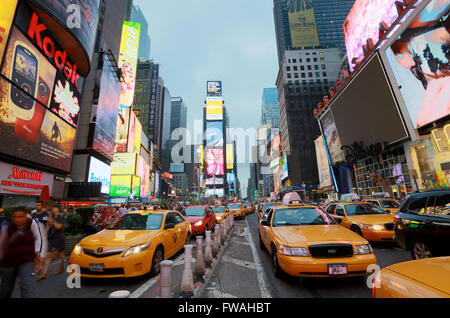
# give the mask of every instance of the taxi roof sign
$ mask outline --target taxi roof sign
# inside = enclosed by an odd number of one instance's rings
[[[349,194],[345,194],[341,196],[341,201],[344,202],[360,201],[360,197],[356,193],[353,193]]]
[[[301,204],[302,202],[300,198],[298,193],[296,192],[289,192],[291,193],[287,193],[283,198],[283,199],[282,203],[285,205],[296,204]]]

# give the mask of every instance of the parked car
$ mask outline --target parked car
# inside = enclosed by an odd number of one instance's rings
[[[216,223],[216,216],[214,212],[210,207],[206,206],[192,206],[185,209],[181,212],[184,217],[191,223],[192,235],[201,235],[205,236],[206,231],[213,230]]]
[[[411,251],[412,259],[418,259],[439,256],[450,256],[450,187],[444,189],[423,191],[414,193],[408,196],[403,202],[398,212],[394,217],[394,223],[395,241],[403,248]]]

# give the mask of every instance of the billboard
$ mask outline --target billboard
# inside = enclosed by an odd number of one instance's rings
[[[207,175],[210,176],[223,176],[225,172],[224,171],[224,153],[223,148],[217,148],[213,149],[206,149],[206,165]]]
[[[343,153],[341,149],[341,144],[332,113],[331,109],[327,114],[325,114],[321,120],[322,129],[324,134],[329,151],[332,162],[334,164],[341,161],[344,161],[344,157]]]
[[[235,191],[235,175],[232,173],[227,173],[227,181],[230,193]]]
[[[55,87],[53,92],[53,96],[51,100],[51,111],[58,115],[70,124],[77,127],[79,117],[80,107],[79,103],[81,99],[81,95],[78,91],[65,77],[62,73],[58,72],[56,79]]]
[[[419,128],[442,118],[450,114],[450,57],[449,52],[450,36],[448,25],[450,6],[450,1],[432,0],[415,18],[411,23],[394,41],[385,51],[387,59],[414,127]]]
[[[129,115],[129,125],[128,129],[127,148],[127,152],[131,153],[135,152],[135,147],[136,127],[136,116],[134,112],[130,108]],[[139,149],[138,153],[140,151],[140,147]],[[140,145],[140,140],[139,143]]]
[[[139,198],[140,194],[141,182],[141,177],[137,176],[132,176],[132,187],[131,196],[135,198]]]
[[[120,108],[118,118],[117,116],[116,131],[115,144],[114,151],[115,153],[120,152],[128,152],[128,136],[129,130],[130,114],[131,108]]]
[[[129,197],[131,193],[132,189],[131,190],[132,182],[132,175],[112,175],[111,178],[110,196],[113,197]]]
[[[112,168],[111,174],[114,175],[132,175],[136,174],[137,166],[137,154],[133,153],[115,153],[114,155],[114,159],[111,164],[111,170]]]
[[[9,34],[17,5],[18,0],[3,0],[0,6],[0,66],[2,61],[2,60],[6,45]]]
[[[315,140],[315,145],[317,162],[320,185],[320,188],[322,188],[333,185],[332,184],[329,163],[324,142],[324,138],[325,137],[321,136]]]
[[[366,45],[369,38],[376,44],[379,40],[379,35],[380,23],[384,22],[389,26],[398,18],[398,12],[395,4],[396,0],[356,0],[343,25],[343,29],[348,59],[351,72],[354,68],[352,61],[355,57],[360,61],[364,60],[363,46]]]
[[[136,73],[138,57],[138,53],[140,33],[140,24],[134,22],[124,21],[121,40],[119,60],[118,64],[122,74],[121,83],[120,106],[122,108],[127,108],[131,107],[133,103],[136,80]]]
[[[150,179],[149,170],[149,166],[147,162],[144,157],[139,156],[138,176],[140,177],[140,197],[147,197],[148,195],[148,191],[149,187],[148,186]]]
[[[226,160],[227,164],[226,169],[228,170],[232,170],[234,167],[234,144],[227,144],[226,147]]]
[[[111,174],[111,167],[103,162],[93,157],[90,157],[90,163],[88,177],[88,182],[101,182],[102,184],[101,189],[101,193],[105,194],[109,194],[110,190]]]
[[[4,153],[23,160],[27,160],[67,172],[70,171],[76,131],[73,127],[48,110],[43,106],[27,96],[16,86],[1,77],[0,79],[0,152]],[[16,95],[20,98],[15,99]]]
[[[115,140],[118,116],[118,107],[120,96],[120,83],[109,58],[108,58],[103,54],[97,72],[97,77],[99,90],[99,94],[96,105],[93,106],[93,111],[96,109],[96,113],[94,115],[95,128],[92,148],[112,160],[114,155]]]
[[[222,82],[220,81],[208,81],[207,84],[207,96],[222,96]]]
[[[223,147],[223,121],[216,121],[212,122],[207,122],[206,125],[205,137],[206,141],[206,147]]]
[[[224,189],[206,189],[205,188],[204,193],[206,197],[211,197],[215,196],[222,197],[224,196]]]
[[[205,180],[205,185],[213,186],[216,185],[223,185],[224,183],[224,179],[222,178],[208,178],[206,179]]]
[[[314,9],[312,0],[287,0],[287,7],[289,23],[289,26],[291,37],[292,48],[306,47],[311,46],[320,46]]]
[[[223,120],[223,98],[221,97],[207,97],[206,104],[206,120],[210,121],[211,120]]]
[[[137,117],[134,114],[135,121],[134,140],[134,148],[131,152],[141,153],[140,152],[141,147],[142,129],[142,125]],[[147,147],[148,149],[148,144]]]
[[[173,173],[184,173],[184,163],[170,163],[170,172]]]

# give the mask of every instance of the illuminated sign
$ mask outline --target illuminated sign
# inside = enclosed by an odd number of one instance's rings
[[[101,193],[105,194],[109,194],[110,190],[111,174],[111,167],[99,160],[91,156],[90,162],[88,178],[88,182],[102,182]]]
[[[112,168],[111,174],[116,175],[132,175],[136,173],[137,165],[137,154],[133,153],[115,153],[113,162],[111,164],[111,170]]]
[[[2,0],[2,2],[0,5],[0,65],[2,60],[7,41],[11,27],[18,0]]]
[[[223,120],[223,98],[221,97],[207,97],[206,104],[206,120]]]
[[[313,46],[320,46],[313,4],[311,0],[288,0],[287,7],[291,39],[292,47],[295,48]]]
[[[207,178],[209,179],[205,179],[205,185],[211,185],[209,186],[218,185],[223,185],[224,183],[224,179],[220,178]]]
[[[120,106],[124,108],[129,108],[133,103],[136,80],[136,73],[138,57],[138,53],[140,34],[140,24],[134,22],[124,21],[122,32],[122,36],[120,50],[119,62],[118,62],[122,77],[121,80],[121,85]]]
[[[163,174],[163,178],[172,180],[173,179],[173,175],[171,173],[165,172]]]
[[[223,148],[216,148],[214,149],[207,149],[206,152],[206,165],[207,175],[210,176],[223,176],[225,172],[224,169],[224,153]]]
[[[320,188],[333,185],[332,184],[332,183],[329,164],[327,155],[324,142],[323,136],[321,136],[315,140],[315,145],[317,161],[319,178],[320,184]]]
[[[228,144],[227,143],[226,148],[227,168],[226,166],[227,170],[232,170],[234,167],[234,145],[232,144]]]
[[[140,195],[141,179],[139,176],[132,176],[132,187],[131,196],[135,198],[139,198]]]
[[[112,175],[111,178],[110,196],[113,197],[128,197],[131,195],[132,181],[132,176],[130,175]]]
[[[57,80],[56,83],[52,101],[51,110],[57,114],[69,123],[76,126],[78,122],[78,117],[80,110],[79,99],[80,95],[75,90],[71,89],[69,82],[64,80]]]
[[[222,94],[222,82],[220,81],[208,81],[207,84],[207,96],[221,96]]]
[[[39,196],[41,193],[44,186],[48,186],[50,194],[52,193],[52,188],[54,179],[54,175],[39,171],[0,162],[0,193],[5,194],[22,194]]]
[[[205,137],[206,141],[206,146],[209,147],[223,147],[223,121],[215,121],[213,122],[207,122],[206,125]]]

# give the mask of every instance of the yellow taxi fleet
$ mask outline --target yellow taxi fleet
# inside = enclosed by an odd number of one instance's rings
[[[399,209],[400,208],[400,204],[397,200],[391,199],[368,199],[367,202],[370,203],[374,204],[380,208],[386,210],[387,212],[388,210],[390,214],[395,215]]]
[[[392,241],[394,237],[394,229],[393,216],[382,209],[369,202],[340,202],[328,205],[326,212],[334,218],[336,222],[348,229],[349,229],[364,237],[369,241]]]
[[[185,243],[190,241],[191,229],[190,224],[179,212],[163,210],[156,210],[152,211],[136,211],[127,213],[104,230],[81,240],[75,247],[70,256],[70,263],[81,267],[81,277],[101,277],[105,278],[120,277],[131,277],[140,276],[150,272],[157,275],[160,270],[159,262],[169,258],[179,251],[184,248]]]
[[[237,204],[232,204],[228,205],[228,209],[231,211],[229,212],[235,217],[233,218],[242,219],[245,217],[245,209],[243,205],[239,203],[235,203]]]
[[[223,206],[213,206],[211,207],[214,213],[215,213],[216,219],[217,224],[219,224],[226,218],[231,215],[231,213],[227,207]]]
[[[314,206],[304,205],[277,205],[267,210],[259,223],[258,228],[261,249],[268,251],[272,258],[272,265],[275,276],[280,276],[282,272],[298,277],[336,277],[369,275],[368,266],[376,264],[376,257],[368,241],[357,234],[339,225],[326,213]]]

